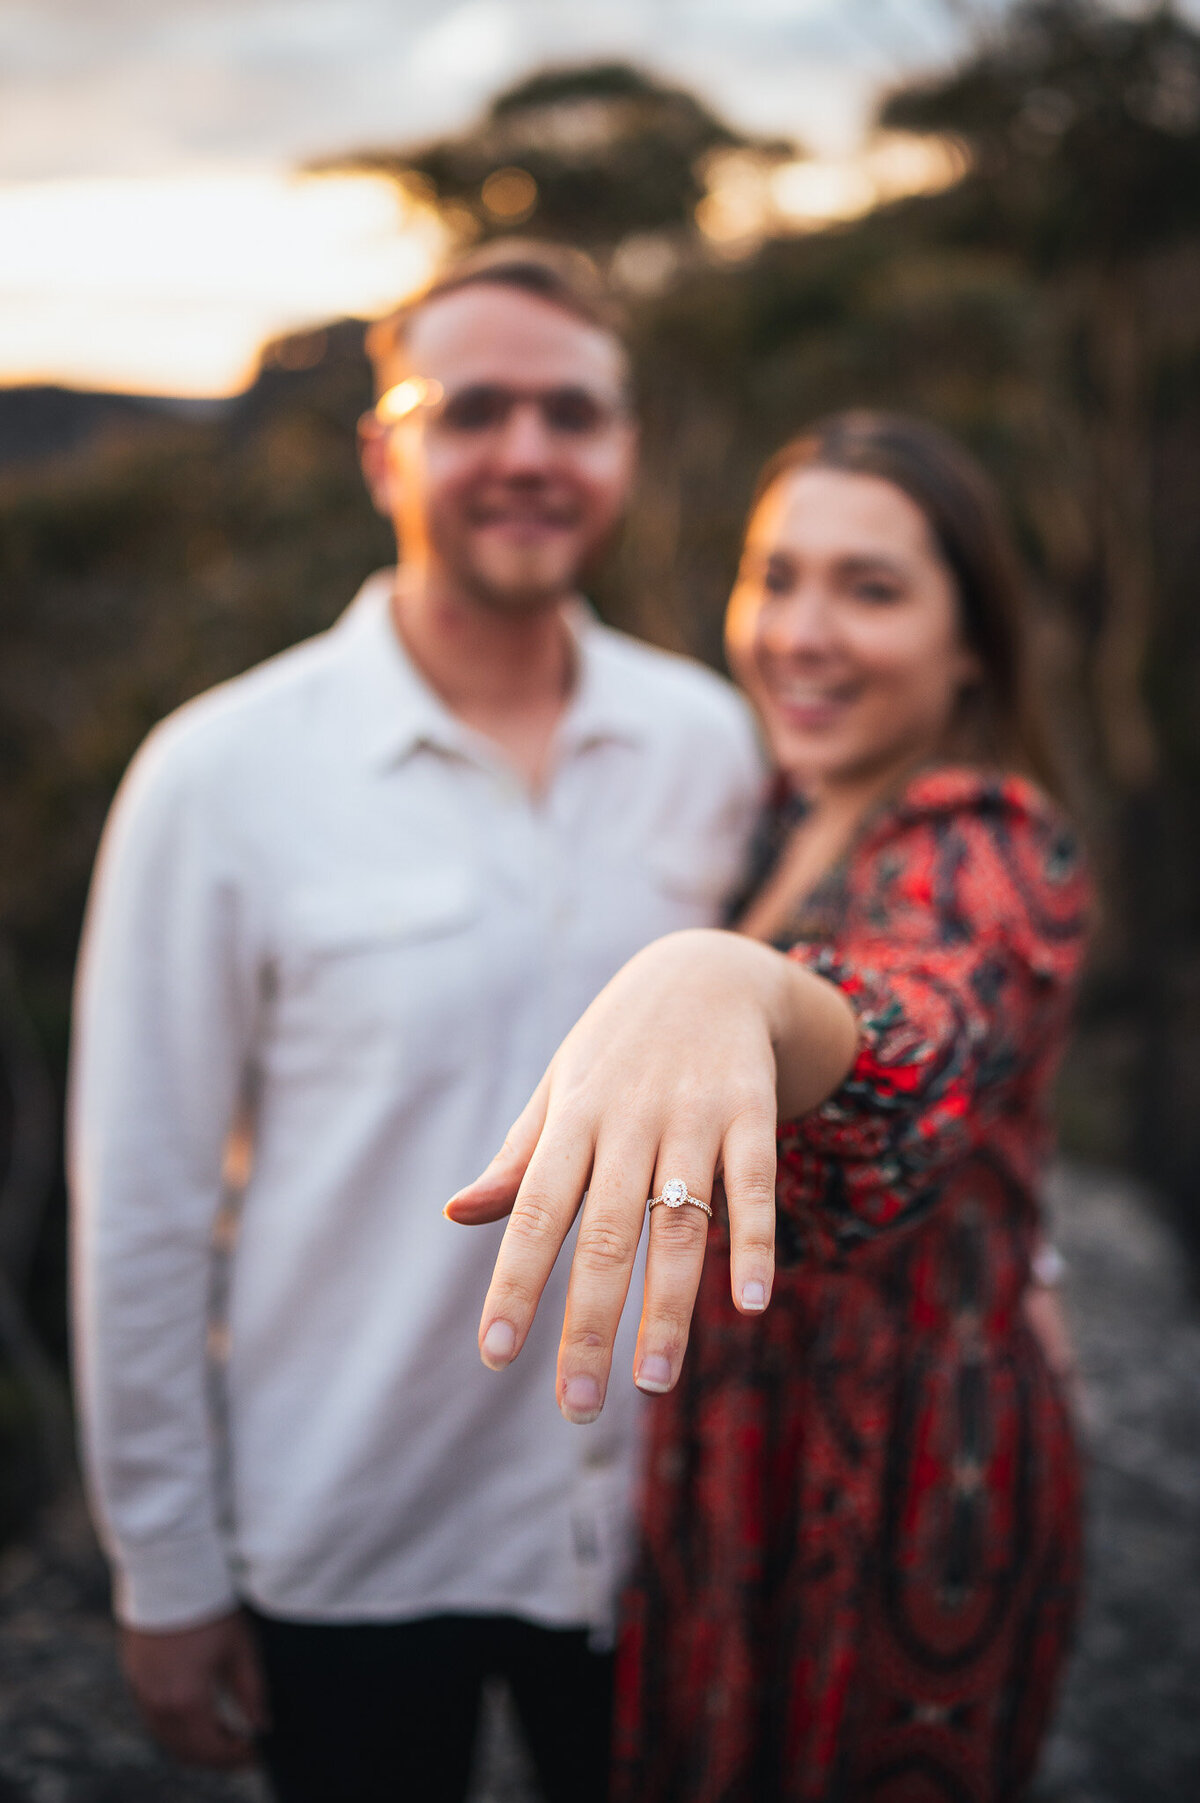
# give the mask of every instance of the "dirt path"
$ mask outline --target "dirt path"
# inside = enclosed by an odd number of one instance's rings
[[[1186,1803],[1200,1795],[1200,1308],[1189,1293],[1179,1248],[1133,1186],[1111,1174],[1070,1170],[1059,1174],[1052,1197],[1058,1239],[1068,1260],[1067,1291],[1087,1387],[1088,1440],[1091,1452],[1089,1597],[1079,1648],[1037,1789],[1036,1803]],[[157,1754],[138,1729],[117,1675],[107,1614],[105,1574],[77,1503],[64,1503],[48,1518],[36,1543],[11,1548],[0,1563],[0,1803],[265,1803],[256,1778],[230,1779],[183,1773]],[[473,1803],[536,1803],[499,1698],[492,1700]]]

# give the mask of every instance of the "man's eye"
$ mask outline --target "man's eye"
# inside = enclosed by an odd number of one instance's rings
[[[546,424],[551,430],[565,434],[584,436],[597,432],[606,421],[607,412],[602,402],[584,389],[565,388],[546,394],[542,403]]]
[[[492,430],[505,421],[510,405],[510,398],[504,389],[478,384],[449,397],[442,410],[441,423],[452,431],[468,433]]]

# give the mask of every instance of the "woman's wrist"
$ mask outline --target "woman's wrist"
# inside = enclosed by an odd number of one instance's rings
[[[772,1035],[778,1073],[779,1110],[781,1119],[792,1119],[812,1111],[836,1091],[852,1068],[859,1049],[858,1018],[843,992],[834,984],[781,953],[773,953],[779,964],[781,996],[779,1027]]]

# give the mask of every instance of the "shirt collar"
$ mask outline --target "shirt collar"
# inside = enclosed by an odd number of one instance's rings
[[[416,668],[394,626],[389,605],[396,573],[384,569],[369,577],[332,630],[333,642],[341,653],[346,680],[344,692],[349,737],[372,768],[394,767],[422,745],[475,763],[488,758],[488,742],[452,713]],[[575,645],[578,678],[558,733],[559,756],[611,739],[637,744],[648,738],[652,725],[629,692],[625,672],[608,629],[601,625],[586,600],[567,602],[563,613]]]
[[[559,753],[569,754],[591,744],[614,740],[638,745],[649,739],[653,724],[637,694],[631,693],[628,665],[617,637],[599,621],[590,603],[580,597],[566,604],[563,615],[575,643],[576,683],[558,732]]]

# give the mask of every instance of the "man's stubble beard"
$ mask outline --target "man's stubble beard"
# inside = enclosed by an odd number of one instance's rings
[[[618,517],[568,568],[561,568],[552,579],[548,574],[538,577],[532,570],[526,578],[514,571],[511,576],[492,575],[485,567],[464,560],[453,572],[453,579],[467,597],[482,610],[496,617],[527,618],[552,609],[564,601],[578,595],[583,585],[601,562],[620,530],[623,520]]]
[[[573,571],[570,580],[498,580],[481,571],[472,570],[459,575],[459,585],[465,596],[481,611],[498,618],[527,619],[551,610],[576,592],[581,572]]]

